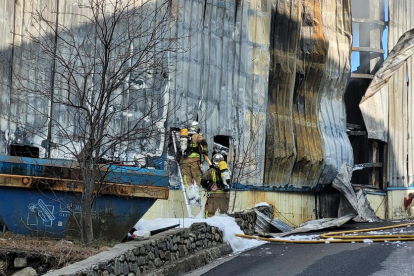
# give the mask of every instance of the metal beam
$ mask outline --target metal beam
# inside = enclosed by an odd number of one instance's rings
[[[36,177],[17,175],[0,174],[0,186],[22,188],[28,188],[42,190],[48,190],[65,192],[82,193],[82,181],[66,180],[62,180],[50,178]],[[95,183],[95,192],[104,195],[114,195],[122,197],[141,197],[145,198],[168,199],[169,191],[168,187],[160,187],[144,185],[138,185],[118,183]]]
[[[384,50],[379,48],[365,47],[352,47],[352,51],[363,52],[370,52],[384,54]]]
[[[388,25],[387,22],[379,20],[377,20],[369,18],[352,18],[352,22],[359,23],[376,24],[374,25],[384,26]]]
[[[351,78],[358,78],[373,79],[374,77],[374,75],[368,74],[352,73],[351,74]]]
[[[363,136],[367,135],[367,132],[366,131],[352,130],[347,130],[347,134],[351,136]]]
[[[367,168],[369,167],[374,168],[379,167],[383,167],[383,163],[381,162],[377,162],[379,163],[368,163],[354,164],[354,168]]]

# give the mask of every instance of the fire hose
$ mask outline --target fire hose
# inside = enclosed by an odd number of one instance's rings
[[[236,234],[237,237],[260,240],[264,241],[273,242],[288,243],[307,244],[330,243],[352,243],[365,242],[366,240],[370,240],[373,242],[380,242],[403,241],[414,241],[414,235],[391,234],[387,235],[379,235],[345,236],[345,234],[351,234],[389,229],[405,227],[414,225],[414,223],[405,223],[396,225],[373,228],[362,229],[356,230],[349,230],[345,231],[333,232],[326,233],[319,235],[320,239],[318,240],[292,240],[277,238],[267,238],[249,235]]]

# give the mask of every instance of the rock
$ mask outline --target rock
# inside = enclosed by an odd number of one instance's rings
[[[173,243],[178,243],[180,240],[181,239],[179,235],[175,235],[173,239]]]
[[[114,271],[115,269],[114,273],[115,275],[119,275],[121,272],[121,263],[119,259],[117,257],[115,260],[115,267]]]
[[[221,234],[217,233],[215,235],[215,241],[219,241],[220,239],[220,235]]]
[[[149,252],[148,256],[150,260],[154,260],[155,258],[155,254],[153,252]]]
[[[136,258],[132,251],[128,251],[125,255],[127,261],[131,262],[136,261]]]
[[[185,255],[185,249],[184,245],[180,245],[179,248],[179,257],[184,257]]]
[[[201,223],[193,223],[190,227],[190,231],[199,232],[206,232],[207,228],[207,223],[203,222]]]
[[[24,268],[18,271],[11,275],[14,276],[36,276],[38,275],[35,269],[34,269],[30,267],[25,267],[27,268]]]
[[[139,257],[138,260],[138,264],[141,265],[145,265],[146,264],[146,260],[145,257]]]
[[[127,261],[126,263],[125,261],[122,265],[122,271],[124,275],[128,275],[130,271],[129,268]]]
[[[27,266],[27,259],[25,258],[15,258],[14,261],[14,267],[17,268],[23,268]]]
[[[108,271],[103,271],[102,276],[109,276],[110,275]]]
[[[160,267],[161,266],[163,262],[158,258],[157,257],[154,261],[154,263],[156,267]]]
[[[140,275],[140,268],[138,267],[138,263],[134,262],[132,265],[131,271],[134,272],[135,272],[136,275]]]
[[[110,274],[114,272],[114,268],[112,264],[108,264],[106,267],[106,269]]]
[[[154,250],[154,254],[157,259],[159,256],[159,251],[158,247],[155,247]]]
[[[154,270],[156,268],[154,264],[154,262],[150,261],[149,262],[147,266],[149,270]]]
[[[165,258],[165,254],[164,251],[160,250],[159,252],[159,256],[162,260],[163,259]]]

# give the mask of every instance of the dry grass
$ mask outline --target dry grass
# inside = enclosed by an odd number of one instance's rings
[[[53,267],[61,267],[87,258],[100,252],[108,250],[113,244],[107,243],[106,245],[103,241],[99,241],[88,247],[83,246],[79,243],[65,240],[57,240],[45,238],[28,237],[20,235],[15,235],[7,232],[5,233],[0,233],[0,247],[1,251],[22,251],[26,253],[33,253],[41,255],[48,259],[53,259]]]

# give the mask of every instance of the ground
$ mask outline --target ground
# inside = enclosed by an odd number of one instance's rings
[[[29,254],[39,256],[43,256],[42,260],[46,258],[53,268],[63,267],[67,265],[87,258],[98,253],[109,249],[113,244],[108,243],[101,241],[96,241],[93,246],[88,247],[82,246],[78,241],[61,240],[57,240],[44,238],[30,237],[12,234],[8,232],[4,233],[0,233],[0,256],[12,252],[24,252],[24,254]]]

